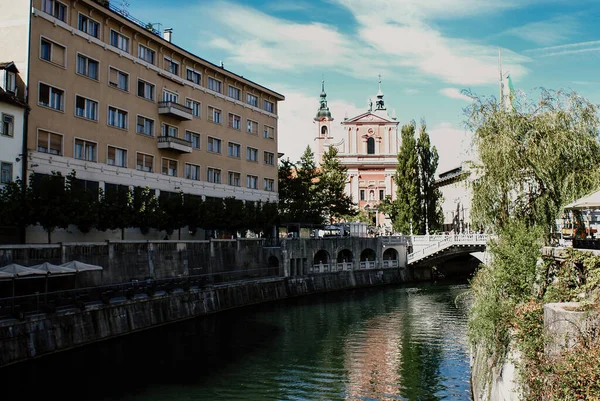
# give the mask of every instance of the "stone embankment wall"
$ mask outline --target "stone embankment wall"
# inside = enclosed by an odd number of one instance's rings
[[[74,308],[59,311],[49,314],[38,314],[21,321],[14,319],[0,321],[0,367],[91,343],[174,322],[238,307],[299,296],[353,288],[407,282],[412,280],[410,270],[394,268],[365,271],[348,271],[289,278],[270,278],[209,286],[205,288],[192,288],[188,290],[175,290],[170,293],[157,293],[152,296],[144,295],[131,300],[117,299],[106,305],[101,303],[87,305],[84,310]]]

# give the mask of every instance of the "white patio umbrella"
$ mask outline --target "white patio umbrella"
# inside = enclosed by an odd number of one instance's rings
[[[74,269],[59,265],[55,265],[48,262],[45,262],[39,265],[31,266],[31,268],[45,272],[46,277],[45,284],[45,293],[47,298],[48,286],[48,281],[49,277],[53,276],[71,274],[76,274],[76,271]]]
[[[103,271],[103,267],[96,265],[88,264],[75,260],[59,265],[62,267],[68,268],[73,270],[76,272],[75,287],[76,289],[78,281],[77,277],[80,272],[89,271]]]
[[[596,209],[600,208],[600,191],[596,191],[596,192],[576,200],[573,202],[565,206],[564,209],[578,210],[587,209]]]
[[[10,275],[12,278],[12,289],[13,307],[14,309],[15,286],[15,280],[22,277],[45,276],[48,274],[45,271],[23,266],[14,263],[0,268],[0,274],[4,273]]]

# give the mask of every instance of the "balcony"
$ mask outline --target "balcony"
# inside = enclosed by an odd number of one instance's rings
[[[172,117],[182,120],[192,120],[193,116],[192,109],[185,106],[172,101],[162,101],[158,103],[158,113],[162,115],[166,115]]]
[[[189,141],[180,138],[168,136],[158,136],[158,149],[166,149],[171,150],[182,153],[192,153],[192,143]]]

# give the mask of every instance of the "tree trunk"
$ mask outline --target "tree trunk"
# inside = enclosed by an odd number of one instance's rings
[[[178,230],[178,240],[181,240],[181,226]]]
[[[51,244],[51,238],[52,230],[47,230],[48,245],[49,244]]]
[[[124,240],[124,234],[125,228],[121,228],[121,240]]]

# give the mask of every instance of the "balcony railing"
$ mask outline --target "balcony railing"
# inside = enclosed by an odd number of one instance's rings
[[[166,115],[177,118],[181,120],[192,120],[193,116],[193,112],[192,109],[180,104],[173,101],[162,101],[158,103],[158,110],[159,114]]]
[[[167,149],[177,151],[183,153],[192,153],[192,142],[180,138],[169,136],[159,136],[158,139],[158,149]]]

